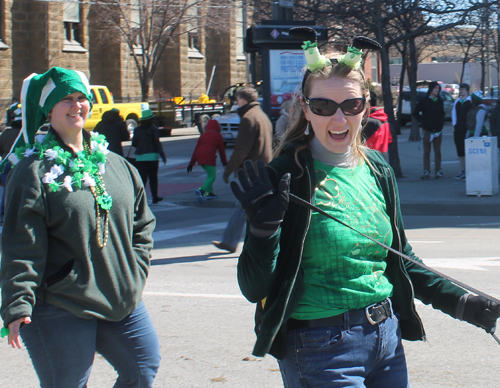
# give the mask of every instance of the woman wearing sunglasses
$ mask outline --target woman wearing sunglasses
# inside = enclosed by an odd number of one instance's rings
[[[466,291],[380,247],[368,239],[321,214],[288,201],[290,193],[302,198],[345,223],[381,242],[414,257],[412,250],[405,236],[394,174],[382,155],[363,146],[360,137],[363,117],[368,115],[369,92],[362,72],[350,57],[360,55],[360,50],[351,47],[345,56],[330,60],[322,57],[323,64],[319,63],[319,52],[308,64],[301,95],[296,97],[292,110],[292,123],[275,152],[275,159],[267,165],[245,161],[245,169],[238,172],[239,183],[232,182],[233,191],[245,210],[249,221],[244,247],[238,263],[238,279],[241,290],[248,300],[257,304],[256,323],[257,340],[252,354],[260,357],[268,353],[278,358],[284,387],[408,387],[409,381],[402,340],[425,340],[425,331],[415,309],[414,296],[451,315],[490,330],[495,324],[498,311],[491,318],[484,315],[490,302],[481,297],[469,296]],[[314,44],[308,41],[304,43],[306,54]]]

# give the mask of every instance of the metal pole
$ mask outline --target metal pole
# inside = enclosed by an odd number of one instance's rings
[[[209,92],[211,88],[211,86],[214,76],[216,68],[216,65],[214,65],[213,68],[209,84],[207,90],[206,95],[209,96]]]
[[[500,85],[500,2],[498,3],[497,4],[497,35],[498,33],[497,40],[498,47],[497,58],[497,76],[498,76],[496,85]],[[500,90],[499,88],[498,97],[499,99],[500,97]]]
[[[488,94],[490,94],[492,90],[491,88],[492,84],[491,79],[491,73],[490,52],[490,35],[491,31],[489,23],[489,10],[488,8],[486,15],[487,30],[486,31],[487,35],[486,36],[486,44],[487,64],[487,80]]]
[[[242,0],[242,8],[243,30],[243,36],[246,36],[247,32],[248,25],[247,18],[247,0]],[[245,60],[246,76],[246,80],[249,84],[252,80],[251,78],[250,61],[250,55],[249,53],[245,53]]]

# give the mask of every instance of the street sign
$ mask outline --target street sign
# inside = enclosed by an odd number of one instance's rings
[[[290,36],[289,33],[290,28],[297,27],[297,25],[259,25],[252,28],[253,45],[282,43],[289,44],[302,44],[303,42],[299,39]],[[317,41],[327,41],[327,32],[325,27],[311,25],[310,27],[316,30],[317,34]]]

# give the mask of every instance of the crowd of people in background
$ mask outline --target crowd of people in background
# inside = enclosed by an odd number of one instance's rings
[[[279,118],[273,126],[260,107],[256,90],[251,86],[246,86],[235,93],[235,103],[239,105],[238,113],[241,118],[238,140],[232,157],[227,160],[223,138],[218,120],[210,120],[206,125],[203,133],[198,140],[187,168],[189,174],[197,164],[204,169],[207,175],[205,182],[195,193],[197,201],[202,202],[219,198],[214,192],[213,185],[216,179],[217,151],[225,171],[222,178],[227,182],[230,174],[242,166],[243,161],[248,158],[255,160],[259,157],[269,161],[271,149],[276,147],[290,126],[292,100],[287,100],[282,103]],[[140,123],[131,136],[126,124],[118,109],[114,108],[103,113],[102,119],[93,130],[105,135],[109,144],[108,149],[124,157],[122,142],[132,139],[127,158],[138,169],[144,185],[149,184],[153,204],[164,200],[159,196],[158,179],[159,160],[166,164],[167,160],[155,122],[155,116],[150,109],[143,112]],[[479,91],[470,92],[469,84],[460,84],[458,97],[454,102],[451,113],[454,141],[459,164],[458,174],[453,178],[465,181],[465,139],[484,135],[499,136],[500,129],[500,99],[491,109],[483,103],[483,94]],[[431,150],[434,149],[434,178],[443,178],[441,147],[445,113],[441,95],[441,82],[431,81],[426,96],[420,99],[412,113],[422,129],[423,157],[423,170],[422,179],[431,179]],[[376,106],[379,98],[374,90],[370,90],[370,113],[364,118],[362,137],[365,145],[372,149],[380,151],[389,161],[389,147],[394,138],[384,108]],[[17,136],[21,127],[21,104],[17,101],[6,110],[5,130],[0,137],[0,152],[2,159],[6,156]],[[213,241],[217,247],[232,252],[243,230],[244,218],[241,211],[235,211],[221,242]],[[4,186],[11,167],[9,162],[0,177]],[[5,196],[5,189],[0,205],[0,212],[3,220]],[[271,142],[262,134],[269,132],[273,133]],[[135,149],[134,156],[129,158],[132,149]],[[261,130],[264,121],[266,130]],[[254,117],[258,111],[258,120]],[[255,144],[255,137],[259,140]]]

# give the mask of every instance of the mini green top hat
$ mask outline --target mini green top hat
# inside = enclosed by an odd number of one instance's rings
[[[301,46],[303,49],[306,57],[307,65],[308,69],[312,72],[320,70],[329,65],[331,65],[331,61],[319,52],[317,45],[317,36],[316,32],[313,28],[309,27],[296,27],[290,29],[290,35],[297,38],[302,39],[304,44]]]
[[[145,109],[147,110],[142,111],[141,121],[148,120],[154,118],[155,116],[150,109]]]
[[[363,49],[372,50],[381,50],[381,45],[377,42],[364,36],[357,36],[353,41],[352,46],[347,47],[347,53],[337,59],[339,63],[352,68],[358,70],[361,64],[362,60]]]
[[[81,72],[57,67],[53,67],[45,73],[41,74],[33,73],[23,81],[21,93],[22,117],[22,127],[20,133],[8,154],[0,165],[0,172],[2,172],[5,164],[15,148],[28,144],[33,144],[35,135],[38,130],[47,120],[49,114],[55,105],[68,95],[77,92],[81,92],[86,96],[90,103],[90,107],[92,107],[92,100],[89,82],[85,74]],[[11,158],[14,165],[17,158]]]

